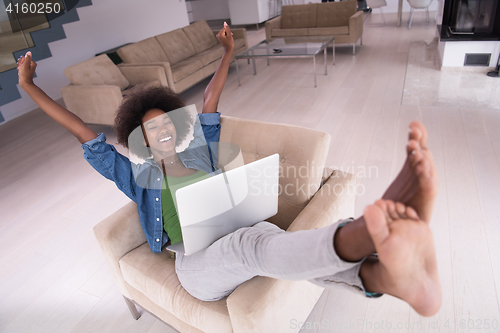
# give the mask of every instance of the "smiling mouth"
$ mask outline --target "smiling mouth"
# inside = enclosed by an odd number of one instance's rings
[[[173,138],[170,136],[165,136],[167,137],[163,137],[159,140],[157,140],[161,143],[167,142],[171,140]]]

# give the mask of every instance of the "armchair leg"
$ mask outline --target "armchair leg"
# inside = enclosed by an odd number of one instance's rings
[[[426,21],[427,21],[426,26],[427,30],[429,27],[429,11],[427,6],[426,8]]]
[[[414,8],[411,8],[410,15],[410,17],[408,25],[408,29],[412,28],[411,27],[412,20],[414,11]]]
[[[136,320],[138,320],[140,317],[140,315],[133,301],[124,296],[123,297],[131,313],[133,318]]]

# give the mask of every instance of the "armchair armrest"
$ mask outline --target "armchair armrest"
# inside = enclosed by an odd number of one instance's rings
[[[293,323],[305,322],[321,295],[324,289],[308,281],[289,281],[257,276],[239,286],[227,297],[227,306],[234,332],[246,332],[250,333],[257,332],[288,332],[292,331]]]
[[[231,30],[233,33],[233,37],[236,39],[241,39],[241,38],[245,40],[245,44],[247,48],[248,46],[247,36],[246,29],[244,28],[237,28]]]
[[[291,224],[287,231],[296,231],[324,227],[333,223],[341,219],[345,219],[353,216],[354,212],[355,194],[355,190],[356,180],[353,174],[343,172],[338,170],[334,170],[328,179],[313,197],[308,204]]]
[[[266,39],[267,41],[271,41],[273,39],[272,36],[272,30],[275,29],[280,29],[281,27],[281,16],[277,16],[279,17],[273,18],[273,19],[268,21],[265,23]]]
[[[350,43],[354,43],[362,36],[363,32],[363,11],[359,11],[355,13],[357,14],[352,15],[349,19],[349,41]]]
[[[114,279],[121,293],[128,298],[133,299],[129,293],[122,275],[119,264],[119,260],[127,253],[143,244],[147,241],[141,226],[138,214],[137,206],[134,202],[130,202],[113,214],[98,224],[93,228],[96,239],[109,266]]]
[[[71,84],[60,89],[67,109],[74,113],[78,116],[86,123],[113,125],[116,112],[123,98],[119,87],[110,85],[71,85]]]
[[[170,64],[169,62],[152,62],[150,63],[122,63],[118,65],[118,66],[121,71],[125,67],[139,67],[143,68],[153,66],[155,67],[160,66],[164,68],[165,73],[168,87],[175,91],[174,86],[175,88],[173,76]]]
[[[168,87],[165,69],[163,66],[119,66],[119,68],[123,74],[129,82],[131,86],[144,83],[159,81],[163,87]]]

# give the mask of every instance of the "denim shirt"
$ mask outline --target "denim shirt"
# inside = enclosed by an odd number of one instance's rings
[[[82,144],[85,158],[93,168],[106,178],[114,182],[121,191],[137,204],[141,225],[152,252],[159,253],[163,245],[167,243],[168,237],[163,228],[161,197],[161,189],[163,174],[160,168],[154,160],[148,159],[142,164],[131,163],[129,159],[117,152],[113,145],[106,143],[106,136],[102,132],[94,139]],[[187,149],[177,154],[185,167],[203,171],[213,176],[220,172],[215,165],[217,164],[216,147],[219,140],[220,130],[220,113],[198,114],[194,127],[194,137]],[[214,149],[210,149],[211,145]]]

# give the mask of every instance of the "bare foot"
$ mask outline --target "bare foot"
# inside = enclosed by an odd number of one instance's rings
[[[431,316],[438,312],[442,299],[432,234],[427,223],[419,219],[415,210],[400,203],[395,203],[389,200],[378,200],[375,204],[367,207],[364,212],[367,227],[378,253],[378,260],[374,259],[368,260],[362,267],[360,274],[366,289],[370,291],[386,293],[402,299],[411,305],[420,315]]]
[[[421,219],[428,224],[430,221],[434,204],[438,189],[438,178],[431,152],[427,147],[427,132],[424,126],[418,122],[412,122],[410,125],[410,133],[407,148],[408,157],[401,171],[382,197],[384,199],[402,203],[413,208],[417,212]],[[361,217],[343,227],[338,229],[334,239],[334,248],[341,259],[352,262],[358,261],[375,252],[375,247],[371,238],[366,228],[365,220],[362,215]]]
[[[402,203],[415,209],[422,220],[428,223],[430,222],[435,199],[438,191],[438,178],[431,151],[427,147],[427,132],[425,128],[421,123],[414,121],[410,125],[409,141],[407,147],[407,152],[408,156],[401,171],[385,193],[381,199],[391,200]]]

